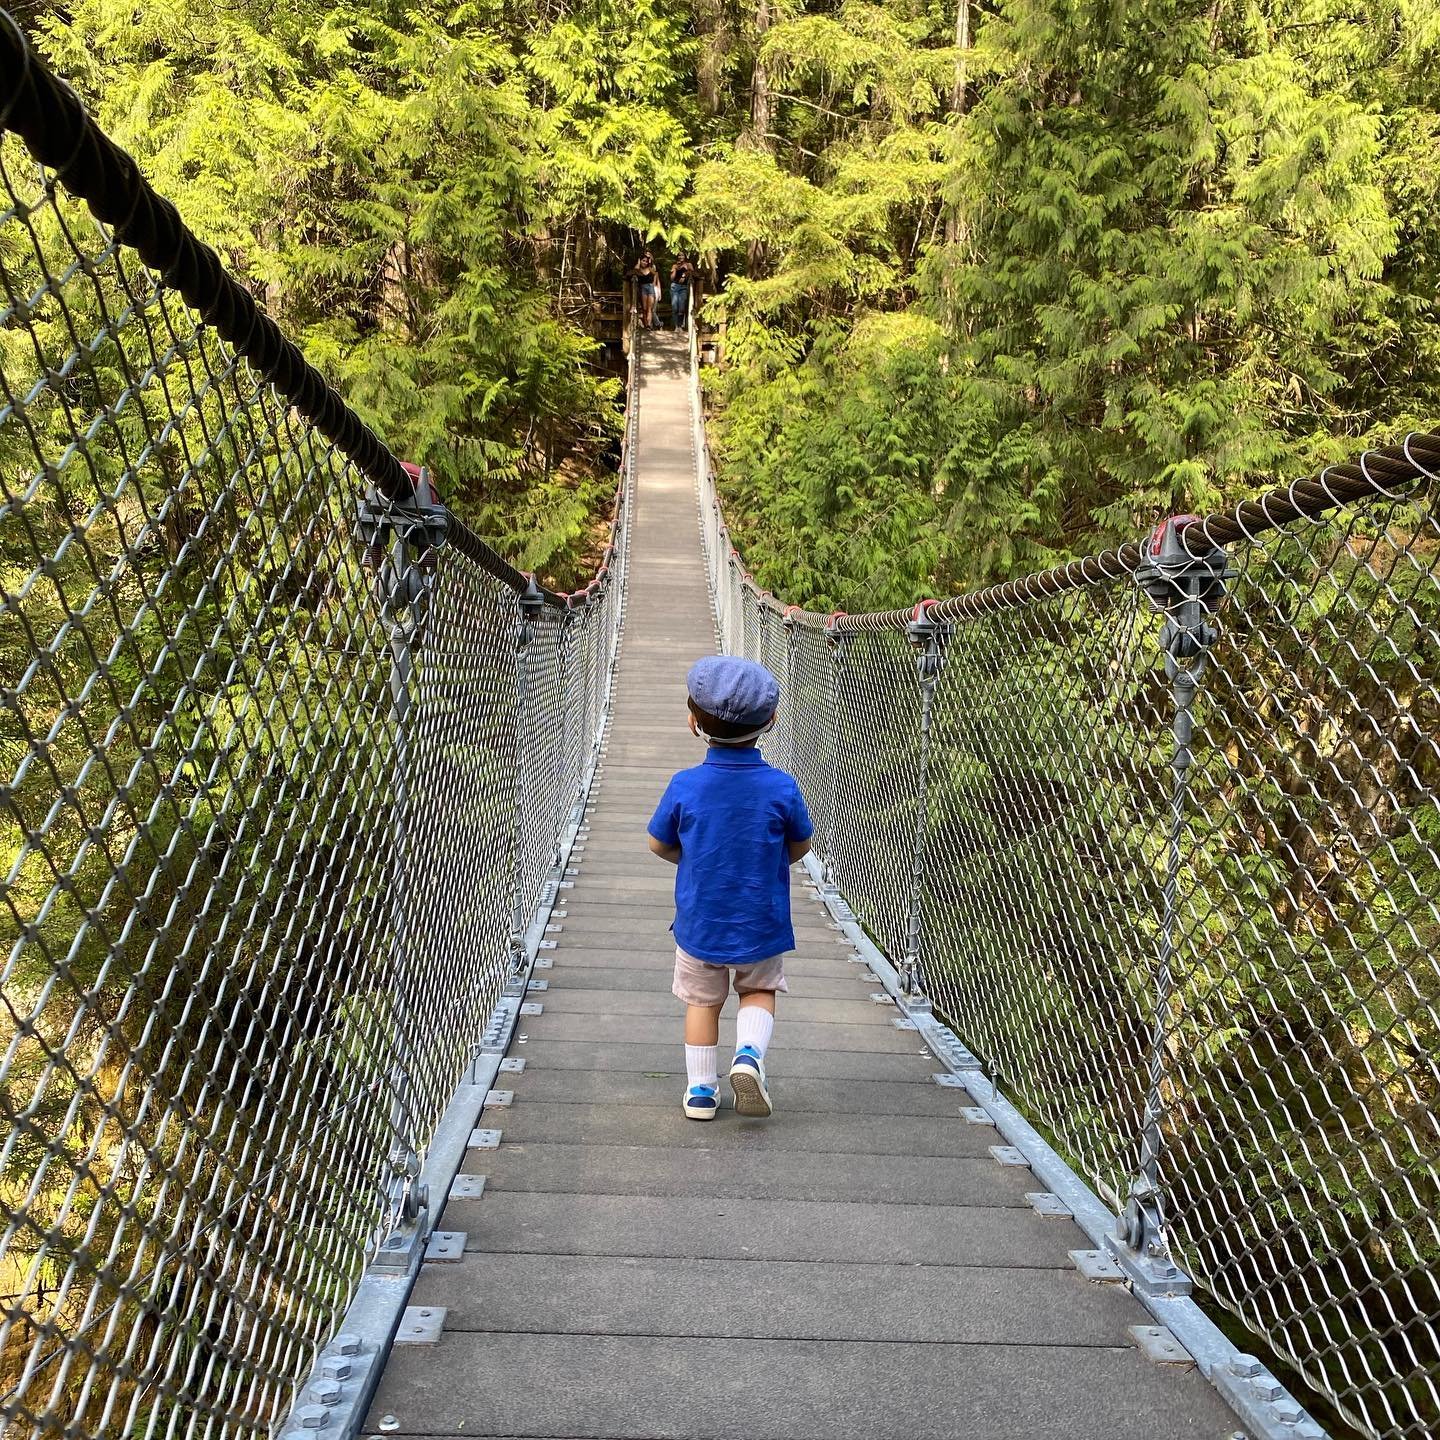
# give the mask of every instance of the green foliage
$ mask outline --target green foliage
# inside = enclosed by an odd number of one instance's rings
[[[596,342],[559,306],[580,249],[604,262],[606,226],[657,234],[683,186],[687,169],[681,12],[657,0],[620,9],[604,0],[554,14],[512,14],[490,4],[395,6],[369,3],[197,7],[188,0],[162,0],[137,21],[110,0],[85,0],[45,29],[44,44],[59,68],[90,97],[102,122],[233,269],[257,284],[269,309],[400,455],[431,467],[443,495],[499,548],[565,586],[589,577],[597,512],[603,512],[617,428],[617,386],[594,369]]]
[[[773,579],[799,546],[783,490],[813,494],[814,397],[827,394],[844,334],[880,309],[905,309],[938,327],[923,388],[954,414],[935,417],[928,445],[892,468],[869,496],[877,526],[896,515],[927,516],[930,564],[894,567],[866,593],[886,605],[912,601],[920,575],[942,589],[972,587],[1131,538],[1161,513],[1203,508],[1288,480],[1433,416],[1440,388],[1432,313],[1440,251],[1434,205],[1440,158],[1433,62],[1440,28],[1433,3],[1387,5],[1382,26],[1328,1],[1271,0],[1243,7],[1166,0],[1122,13],[1107,4],[1014,0],[971,18],[960,78],[950,12],[847,3],[774,22],[760,43],[779,117],[768,147],[745,135],[699,168],[690,214],[702,243],[745,263],[706,313],[728,321],[727,372],[715,386],[728,446],[723,480],[753,523],[739,527],[749,558]],[[798,603],[830,598],[835,586],[802,565],[785,593]],[[866,382],[886,394],[893,357],[864,346],[849,361],[876,367]],[[788,462],[768,465],[764,484],[744,473],[760,439]],[[777,334],[757,346],[750,320]],[[838,443],[869,446],[862,426]]]
[[[741,534],[770,533],[784,540],[759,552],[757,576],[778,595],[804,594],[816,606],[854,610],[875,608],[895,593],[911,595],[933,589],[942,557],[939,524],[945,498],[930,486],[936,460],[957,443],[964,415],[955,402],[954,383],[936,362],[946,343],[937,325],[915,314],[876,314],[864,317],[848,332],[835,325],[820,334],[804,366],[793,365],[795,346],[757,320],[740,320],[729,333],[737,367],[719,378],[720,399],[727,400],[727,383],[739,373],[768,372],[766,384],[737,385],[715,431],[716,448],[726,470],[737,478],[727,494],[727,517]]]

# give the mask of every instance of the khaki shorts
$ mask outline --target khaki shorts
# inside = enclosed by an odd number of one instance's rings
[[[677,947],[672,993],[688,1005],[712,1007],[723,1005],[729,994],[732,975],[735,992],[741,996],[758,991],[784,991],[788,990],[783,969],[783,956],[779,955],[745,965],[735,966],[708,963],[691,956]]]

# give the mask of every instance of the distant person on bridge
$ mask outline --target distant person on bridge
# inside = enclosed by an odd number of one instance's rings
[[[659,294],[659,274],[651,253],[647,248],[633,271],[636,288],[636,295],[640,312],[640,323],[645,329],[655,328],[655,307]]]
[[[672,326],[677,332],[687,328],[692,283],[696,269],[683,250],[678,255],[670,270],[670,293]]]
[[[737,1113],[767,1117],[772,1111],[763,1061],[772,1034],[777,993],[786,989],[782,956],[796,946],[790,910],[789,868],[809,851],[813,827],[798,785],[790,775],[767,764],[757,740],[775,724],[780,685],[764,666],[732,656],[707,656],[691,667],[687,679],[690,730],[710,747],[703,763],[673,776],[648,826],[650,850],[678,866],[674,931],[677,946],[673,993],[687,1005],[684,1030],[688,1087],[682,1103],[687,1117],[708,1122],[719,1110],[717,1051],[720,1014],[732,984],[739,997],[735,1053],[729,1076]]]

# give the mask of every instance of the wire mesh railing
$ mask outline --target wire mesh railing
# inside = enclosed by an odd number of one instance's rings
[[[0,12],[0,752],[4,930],[0,1047],[0,1432],[8,1437],[266,1435],[284,1414],[389,1226],[416,1209],[415,1183],[428,1142],[516,965],[559,838],[593,771],[622,613],[628,508],[623,480],[605,566],[588,589],[568,598],[538,589],[464,528],[352,413],[30,53],[16,25]]]
[[[1440,439],[1425,434],[1211,518],[1168,523],[1149,541],[985,591],[896,613],[829,617],[782,606],[749,578],[724,523],[708,460],[696,378],[701,520],[722,648],[766,661],[783,681],[783,714],[766,746],[799,779],[813,815],[823,869],[917,996],[923,990],[1009,1096],[1116,1212],[1118,1241],[1165,1280],[1172,1254],[1196,1284],[1272,1346],[1357,1429],[1374,1436],[1428,1438],[1440,1425],[1440,805]]]

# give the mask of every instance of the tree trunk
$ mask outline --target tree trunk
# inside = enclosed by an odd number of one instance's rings
[[[722,106],[721,77],[732,37],[732,29],[725,0],[697,0],[695,11],[695,24],[700,45],[696,64],[697,86],[703,111],[712,116],[720,114]]]
[[[761,55],[765,35],[770,27],[773,17],[770,0],[757,0],[755,19],[756,43],[756,57],[752,77],[751,120],[750,133],[751,143],[766,153],[772,152],[772,109],[773,99],[767,67]],[[766,262],[766,247],[764,241],[756,239],[747,245],[746,273],[749,278],[757,278],[763,273]]]
[[[955,33],[955,43],[957,54],[951,101],[953,115],[958,117],[966,114],[967,70],[966,55],[970,46],[970,0],[957,0],[957,11]],[[960,239],[961,231],[958,219],[952,208],[946,219],[945,237],[947,244],[954,244]]]
[[[772,96],[767,67],[760,54],[765,38],[773,19],[770,0],[757,0],[755,23],[757,53],[752,78],[751,127],[754,143],[768,152],[771,148],[772,118]]]

